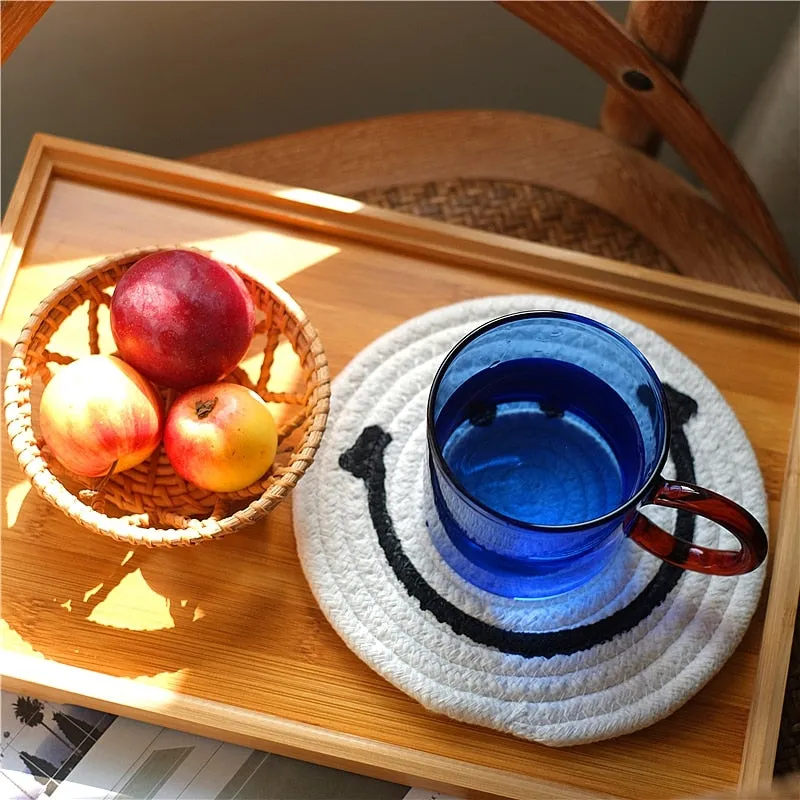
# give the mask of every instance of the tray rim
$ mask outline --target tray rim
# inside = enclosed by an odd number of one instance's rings
[[[562,249],[372,208],[350,199],[306,189],[277,184],[123,150],[37,133],[33,137],[3,220],[0,235],[0,315],[3,310],[52,178],[61,178],[271,222],[295,229],[308,230],[432,259],[509,275],[533,277],[559,288],[576,288],[620,296],[656,307],[800,341],[800,303],[767,296]],[[485,796],[527,798],[533,789],[564,800],[587,796],[586,791],[521,775],[267,715],[24,654],[4,651],[0,672],[9,690],[38,694],[51,700],[81,703],[103,710],[271,751],[396,781],[422,781],[444,791],[477,791]],[[800,586],[800,571],[791,568],[800,558],[800,375],[783,485],[777,544],[773,554],[766,613],[740,766],[739,791],[751,792],[771,780]]]
[[[534,276],[546,283],[639,299],[652,306],[691,312],[704,318],[754,326],[800,339],[800,302],[769,296],[564,249],[370,207],[352,199],[313,190],[264,181],[175,161],[37,132],[32,140],[5,215],[0,250],[0,314],[5,307],[16,270],[51,177],[65,178],[263,220],[461,265],[519,276]]]

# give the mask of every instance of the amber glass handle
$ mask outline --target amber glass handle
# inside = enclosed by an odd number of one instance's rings
[[[757,568],[765,559],[768,551],[768,541],[765,531],[752,514],[734,502],[709,490],[684,482],[667,481],[662,478],[648,500],[648,504],[665,506],[689,512],[706,518],[720,525],[732,534],[740,544],[740,550],[721,550],[700,546],[680,539],[665,531],[637,512],[629,528],[629,537],[647,551],[669,563],[687,570],[716,575],[736,575],[749,572]]]

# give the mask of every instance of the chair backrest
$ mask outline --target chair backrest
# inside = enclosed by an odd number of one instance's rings
[[[800,281],[787,248],[763,200],[741,164],[673,72],[650,52],[649,47],[664,47],[667,63],[671,57],[679,72],[685,64],[703,9],[693,10],[685,8],[696,4],[681,2],[632,2],[631,23],[633,34],[625,30],[596,3],[585,0],[547,2],[499,0],[499,4],[568,50],[603,78],[611,89],[602,115],[605,131],[631,144],[645,148],[656,144],[650,126],[661,134],[705,185],[714,198],[761,251],[797,297],[800,292]],[[645,32],[643,44],[636,40],[637,32]]]
[[[746,233],[794,293],[800,296],[800,279],[782,237],[755,186],[729,147],[708,121],[679,80],[687,60],[705,7],[704,0],[664,2],[657,0],[632,0],[626,31],[597,4],[588,0],[533,1],[499,0],[499,4],[564,47],[598,73],[610,85],[601,115],[601,128],[612,137],[653,154],[658,148],[660,134],[672,145],[739,227]],[[52,3],[48,2],[4,2],[2,6],[2,60],[5,60]]]
[[[0,52],[0,63],[4,63],[8,57],[52,4],[52,0],[45,2],[40,2],[33,0],[4,0],[0,5],[0,28],[2,32]]]

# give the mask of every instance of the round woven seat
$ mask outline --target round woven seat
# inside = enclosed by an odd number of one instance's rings
[[[370,205],[568,249],[666,271],[676,271],[668,258],[645,237],[612,214],[585,201],[558,190],[525,182],[505,180],[456,178],[372,189],[354,194],[355,198]]]

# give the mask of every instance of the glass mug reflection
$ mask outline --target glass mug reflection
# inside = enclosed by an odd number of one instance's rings
[[[427,520],[433,540],[445,560],[468,581],[491,592],[512,597],[528,598],[554,596],[579,586],[607,566],[627,536],[650,553],[681,568],[717,575],[736,575],[759,567],[767,553],[767,534],[751,514],[729,499],[691,484],[660,477],[669,452],[670,424],[665,390],[651,365],[632,343],[607,326],[578,315],[559,312],[524,312],[495,319],[470,333],[452,349],[437,372],[430,393],[427,412],[429,486],[436,518]],[[638,512],[646,504],[662,505],[704,516],[723,526],[739,540],[739,550],[715,550],[674,538]]]

